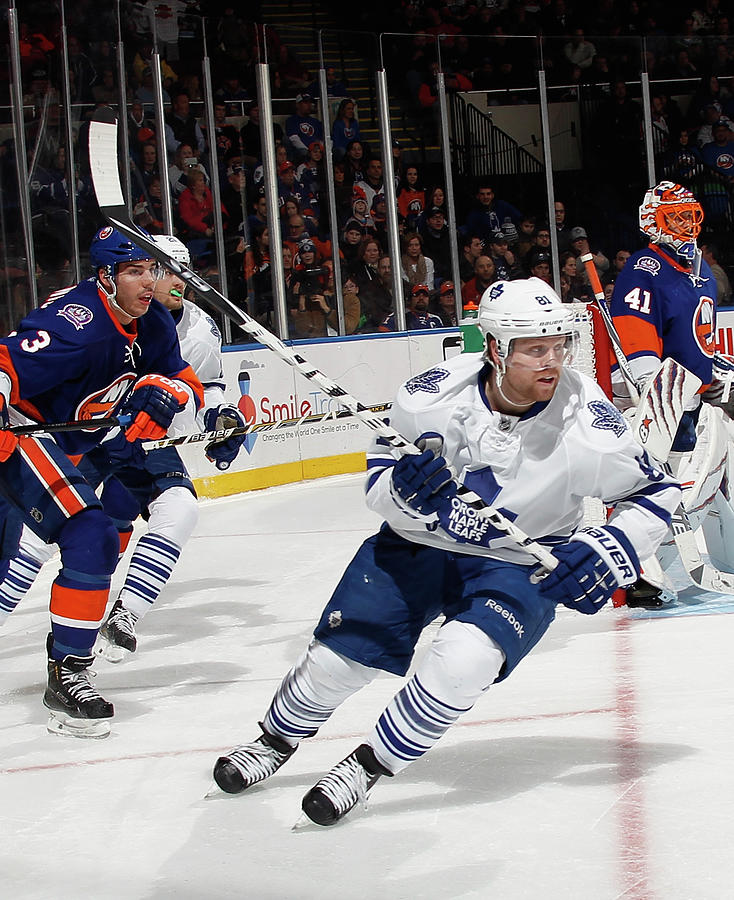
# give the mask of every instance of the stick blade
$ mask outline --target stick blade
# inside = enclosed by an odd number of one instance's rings
[[[96,111],[89,130],[89,154],[92,179],[98,203],[101,208],[126,207],[120,184],[118,143],[117,138],[117,119],[112,109],[102,107]]]

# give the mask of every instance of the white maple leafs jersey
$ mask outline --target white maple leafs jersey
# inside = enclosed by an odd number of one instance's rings
[[[175,317],[182,357],[191,366],[204,387],[204,402],[197,416],[197,426],[203,429],[203,417],[206,409],[217,407],[227,402],[224,395],[225,384],[222,367],[221,352],[221,334],[214,320],[193,302],[184,299],[180,317]]]
[[[681,495],[678,483],[651,463],[643,449],[634,440],[626,422],[593,380],[569,368],[564,369],[554,396],[547,404],[538,403],[518,418],[491,410],[483,388],[487,371],[477,354],[463,354],[407,381],[399,390],[392,408],[391,425],[412,442],[428,431],[444,436],[444,456],[460,480],[501,512],[532,538],[550,547],[564,541],[582,525],[583,497],[597,497],[614,509],[610,520],[626,534],[642,560],[652,555],[664,536]],[[395,462],[388,445],[378,436],[368,452],[367,504],[401,536],[416,542],[458,552],[482,555],[519,563],[536,563],[533,557],[454,498],[449,516],[422,516],[402,502],[391,488],[391,470]]]

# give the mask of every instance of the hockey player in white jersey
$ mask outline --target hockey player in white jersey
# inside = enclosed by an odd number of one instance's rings
[[[639,574],[639,560],[653,554],[668,527],[682,492],[672,478],[652,464],[623,419],[592,380],[567,367],[577,342],[575,316],[544,281],[532,279],[493,284],[481,298],[478,321],[487,341],[484,355],[462,354],[407,381],[398,391],[390,424],[426,450],[396,459],[378,437],[368,452],[367,504],[385,519],[381,530],[361,546],[326,606],[307,650],[282,682],[261,724],[261,736],[217,759],[213,777],[222,790],[236,794],[276,772],[305,738],[314,735],[339,705],[383,670],[399,675],[407,673],[421,629],[442,612],[447,619],[412,677],[392,700],[365,741],[307,792],[301,805],[307,818],[320,825],[334,824],[363,798],[381,775],[394,776],[427,751],[492,684],[506,678],[549,628],[558,603],[585,614],[597,613],[617,588],[632,584]],[[538,562],[505,533],[492,527],[462,501],[455,480],[471,488],[534,539],[550,548],[558,563],[553,571],[538,579]],[[615,509],[605,527],[582,528],[583,497],[595,496]]]
[[[170,577],[181,552],[199,519],[195,490],[176,448],[164,448],[145,453],[136,445],[122,444],[113,433],[99,451],[80,461],[78,467],[94,486],[104,480],[103,505],[119,531],[121,557],[127,548],[133,529],[132,522],[144,508],[149,526],[133,550],[123,586],[106,621],[102,625],[96,651],[115,663],[137,649],[136,625],[151,608]],[[191,366],[204,386],[204,402],[196,418],[177,419],[178,433],[216,430],[244,425],[244,416],[225,399],[221,355],[221,337],[215,322],[198,307],[183,297],[184,282],[168,271],[156,281],[154,297],[170,310],[176,324],[182,356]],[[31,586],[43,563],[55,553],[55,545],[46,545],[25,529],[18,556],[10,562],[7,574],[0,584],[0,625]],[[238,453],[245,436],[237,436],[206,448],[207,456],[221,469],[226,469]],[[163,235],[152,238],[180,263],[190,264],[189,252],[178,238]]]

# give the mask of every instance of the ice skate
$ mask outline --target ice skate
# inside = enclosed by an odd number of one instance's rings
[[[95,654],[104,658],[113,663],[119,663],[129,654],[135,653],[137,646],[137,640],[135,630],[135,625],[137,617],[117,600],[114,605],[107,619],[101,628],[94,650]]]
[[[360,802],[366,807],[367,795],[381,775],[393,775],[377,761],[371,748],[363,743],[352,753],[338,764],[305,795],[302,802],[302,810],[306,817],[315,824],[325,826],[334,824],[342,818]]]
[[[49,635],[47,649],[49,653],[48,670],[48,683],[43,700],[44,704],[50,711],[47,727],[49,733],[85,738],[103,738],[109,736],[111,720],[114,714],[114,707],[99,694],[91,683],[91,677],[95,674],[89,669],[95,657],[67,655],[62,661],[49,658],[53,637]]]
[[[238,747],[218,759],[214,767],[213,776],[216,783],[223,792],[237,794],[271,776],[290,758],[297,748],[291,746],[281,739],[271,735],[264,733],[253,742]]]

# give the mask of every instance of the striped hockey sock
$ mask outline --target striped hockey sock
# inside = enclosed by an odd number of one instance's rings
[[[379,761],[395,774],[428,751],[443,735],[456,720],[471,707],[457,708],[447,705],[427,691],[415,674],[401,691],[395,696],[380,717],[367,742],[372,748]]]
[[[262,724],[267,733],[281,737],[293,747],[303,738],[315,734],[344,700],[372,680],[376,673],[367,667],[339,655],[317,641],[313,641],[302,658],[283,680],[270,706]]]
[[[129,565],[125,581],[118,598],[122,605],[140,619],[149,611],[168,581],[179,558],[182,547],[161,535],[149,532],[141,537],[134,549]]]
[[[22,598],[30,589],[42,567],[43,563],[21,552],[18,556],[2,564],[0,572],[4,574],[0,583],[0,625],[13,612]]]

